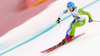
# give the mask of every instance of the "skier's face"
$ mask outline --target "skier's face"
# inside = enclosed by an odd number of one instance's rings
[[[68,9],[72,12],[73,12],[73,8],[72,7],[68,7]]]

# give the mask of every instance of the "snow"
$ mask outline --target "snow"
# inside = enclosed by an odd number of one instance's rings
[[[57,25],[56,22],[57,18],[60,13],[61,12],[66,9],[66,4],[69,0],[58,0],[48,6],[45,10],[40,13],[23,24],[13,29],[6,34],[0,38],[0,50],[1,56],[100,56],[99,52],[100,52],[100,35],[100,23],[98,22],[96,22],[88,23],[88,18],[86,15],[86,19],[87,21],[85,25],[76,29],[75,36],[76,36],[81,33],[85,32],[85,35],[82,36],[74,40],[58,49],[48,54],[44,54],[46,55],[39,53],[42,51],[57,44],[64,38],[69,25],[73,19],[72,17],[68,17],[67,19],[66,18],[69,14],[70,13],[63,15],[62,20],[65,19],[66,19],[67,20],[62,21],[60,25],[61,26],[60,28],[58,23]],[[100,12],[100,0],[99,0],[93,4],[89,5],[88,7],[84,8],[84,10],[90,12],[91,15],[94,20],[100,20],[99,18],[100,18],[98,13]],[[85,6],[97,0],[70,0],[72,1],[76,4],[76,6],[83,8]],[[52,26],[53,25],[55,26],[50,30],[46,32],[43,33],[43,31]],[[38,35],[39,34],[41,35]],[[35,37],[36,36],[38,37]]]

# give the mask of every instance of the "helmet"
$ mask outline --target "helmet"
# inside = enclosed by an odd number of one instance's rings
[[[71,8],[75,9],[75,6],[73,2],[68,2],[67,5],[67,7],[73,7]]]

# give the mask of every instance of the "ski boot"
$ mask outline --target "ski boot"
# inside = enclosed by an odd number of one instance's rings
[[[69,35],[71,36],[67,37],[66,37],[61,41],[62,45],[66,43],[67,42],[68,42],[72,40],[74,36]]]

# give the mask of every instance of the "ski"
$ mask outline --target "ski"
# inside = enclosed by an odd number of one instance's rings
[[[43,51],[40,52],[42,53],[49,53],[56,49],[65,44],[66,43],[61,43],[60,41],[60,43],[54,46]],[[83,34],[80,34],[72,39],[71,41],[85,34],[86,33],[81,33]],[[69,40],[69,42],[70,42],[70,41]],[[67,41],[67,43],[68,43],[68,42]]]

